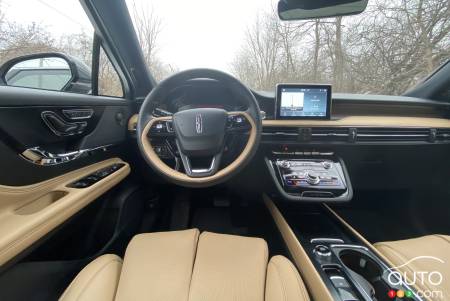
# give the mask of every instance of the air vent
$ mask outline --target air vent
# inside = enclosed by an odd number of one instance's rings
[[[358,128],[357,133],[357,141],[360,142],[418,142],[429,142],[431,138],[431,130],[429,129],[390,128]]]
[[[410,128],[393,128],[371,127],[280,127],[265,127],[262,134],[265,141],[272,142],[285,142],[340,143],[375,143],[380,142],[395,143],[400,142],[432,143],[437,142],[446,143],[450,143],[450,129]]]
[[[437,129],[436,134],[436,141],[439,142],[450,142],[450,129]]]
[[[310,129],[312,130],[311,135],[312,141],[329,142],[345,142],[349,141],[349,128],[338,128],[340,127],[331,128],[318,127]]]
[[[297,141],[299,137],[299,129],[295,127],[265,127],[263,130],[262,135],[264,140],[269,141],[278,141],[282,142]]]

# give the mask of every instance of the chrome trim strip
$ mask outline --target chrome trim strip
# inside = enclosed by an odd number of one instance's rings
[[[92,109],[63,109],[62,111],[65,117],[71,120],[77,120],[88,119],[92,117],[94,113],[94,110]],[[86,115],[84,116],[76,117],[70,116],[71,113],[86,113]]]
[[[336,243],[344,243],[344,240],[336,238],[314,238],[310,240],[310,243],[319,243],[323,242]]]
[[[112,145],[106,145],[93,148],[69,152],[65,153],[56,154],[43,150],[40,146],[29,148],[27,149],[20,154],[21,157],[31,163],[42,166],[49,166],[61,164],[69,162],[89,154],[90,152],[97,151],[105,151]]]

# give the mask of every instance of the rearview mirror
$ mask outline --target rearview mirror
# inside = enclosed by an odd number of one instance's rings
[[[7,62],[0,67],[0,75],[2,83],[8,86],[23,87],[48,90],[72,92],[87,94],[91,92],[91,72],[89,67],[79,60],[61,53],[41,53],[17,57]]]
[[[278,4],[278,13],[281,20],[296,20],[313,19],[349,15],[358,14],[364,11],[368,4],[368,0],[280,0]]]

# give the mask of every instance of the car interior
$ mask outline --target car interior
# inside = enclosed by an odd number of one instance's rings
[[[260,301],[450,300],[450,162],[447,157],[450,151],[450,60],[440,64],[427,76],[401,95],[385,95],[334,92],[335,84],[319,82],[279,82],[269,91],[256,90],[231,73],[211,68],[190,68],[176,72],[158,81],[144,57],[127,3],[121,0],[79,0],[79,4],[94,29],[91,67],[72,55],[58,51],[44,51],[13,57],[0,66],[0,300],[233,300]],[[274,13],[283,23],[360,14],[367,8],[368,0],[280,0]],[[121,83],[122,96],[102,96],[99,75],[102,69],[101,52],[105,54]],[[38,82],[31,84],[33,76],[39,76]],[[450,24],[446,33],[450,39]]]

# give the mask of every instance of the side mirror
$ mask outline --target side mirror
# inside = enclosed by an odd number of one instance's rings
[[[91,93],[91,69],[79,59],[60,53],[40,53],[30,55],[22,56],[12,59],[4,63],[0,68],[0,82],[5,86],[25,87],[39,89],[70,92],[85,94]]]
[[[366,9],[369,0],[280,0],[278,3],[278,14],[281,20],[299,20],[323,18],[340,16],[358,14],[362,12]]]

